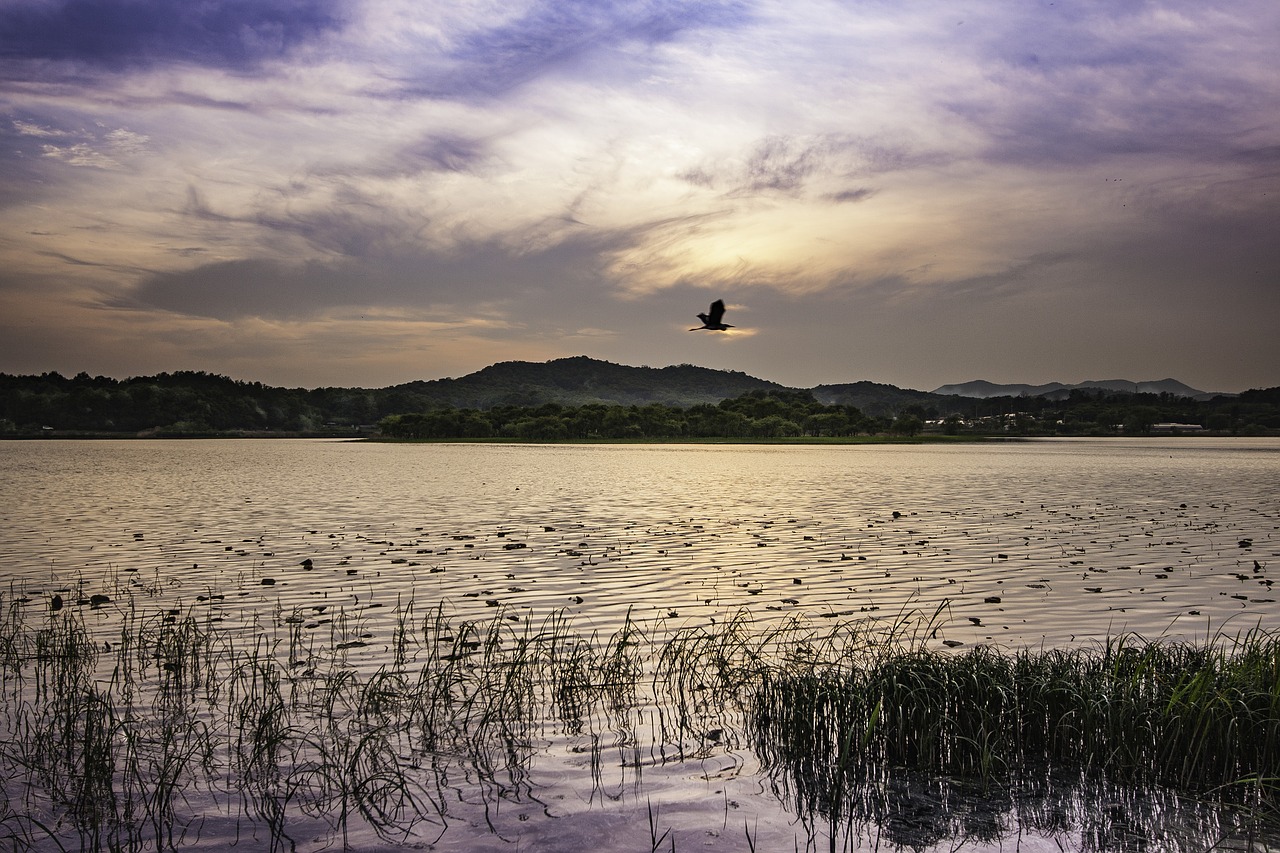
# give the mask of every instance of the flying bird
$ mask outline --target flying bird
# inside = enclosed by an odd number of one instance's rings
[[[725,312],[725,306],[723,300],[718,299],[710,304],[709,313],[700,313],[696,315],[702,322],[702,326],[693,328],[688,331],[704,330],[723,331],[734,327],[721,321]]]

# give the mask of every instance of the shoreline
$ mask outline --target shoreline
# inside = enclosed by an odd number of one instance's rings
[[[1109,441],[1116,440],[1167,439],[1192,443],[1201,439],[1230,439],[1251,440],[1280,437],[1268,435],[1239,435],[1228,432],[1174,433],[1157,433],[1142,435],[1016,435],[992,433],[955,435],[927,434],[912,436],[873,435],[772,437],[728,436],[704,437],[529,439],[510,437],[466,438],[398,438],[342,431],[286,432],[230,432],[141,434],[122,432],[101,432],[0,435],[0,441],[58,441],[243,440],[334,440],[369,443],[404,444],[544,445],[744,445],[811,446],[914,444],[971,444],[1041,440]]]

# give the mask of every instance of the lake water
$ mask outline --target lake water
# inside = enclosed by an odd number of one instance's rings
[[[1193,635],[1226,623],[1275,626],[1280,615],[1267,586],[1235,577],[1273,559],[1280,546],[1280,444],[1273,440],[1155,439],[884,447],[404,445],[299,441],[0,442],[0,575],[28,587],[73,583],[87,593],[109,593],[127,571],[157,590],[156,603],[184,607],[200,593],[256,590],[235,606],[305,607],[324,595],[384,603],[446,601],[463,616],[482,616],[492,600],[532,618],[562,607],[609,631],[632,609],[635,618],[707,619],[747,607],[769,614],[883,613],[950,600],[952,617],[940,635],[967,642],[1062,644],[1129,630]],[[983,602],[1000,594],[999,608]]]
[[[745,612],[753,626],[808,623],[817,629],[854,619],[890,626],[918,617],[933,647],[1074,646],[1124,632],[1186,640],[1280,624],[1271,578],[1280,548],[1280,439],[1041,440],[961,445],[799,446],[383,444],[296,440],[0,442],[0,570],[11,602],[32,624],[48,618],[55,594],[107,645],[142,611],[189,615],[234,637],[302,635],[311,646],[342,647],[344,664],[369,674],[393,658],[397,620],[411,603],[418,614],[438,606],[457,623],[503,618],[513,625],[537,625],[561,613],[579,634],[606,637],[631,623],[649,635],[728,624]],[[527,796],[498,817],[473,801],[447,830],[404,841],[448,850],[637,850],[662,837],[662,849],[802,849],[817,843],[771,792],[748,748],[728,741],[677,761],[648,746],[644,773],[626,760],[602,763],[563,738],[539,753]],[[1061,838],[1019,849],[1058,849]],[[225,842],[209,818],[206,836]]]

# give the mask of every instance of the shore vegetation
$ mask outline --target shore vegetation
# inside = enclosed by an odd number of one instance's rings
[[[487,621],[459,621],[441,607],[398,606],[396,633],[379,656],[359,642],[320,643],[285,612],[258,635],[235,634],[190,613],[121,607],[119,622],[106,640],[74,605],[36,614],[29,599],[11,594],[0,608],[0,843],[23,849],[171,850],[239,839],[275,851],[317,838],[335,848],[436,844],[473,809],[500,838],[499,814],[540,800],[536,758],[553,749],[588,756],[594,769],[611,753],[625,765],[705,759],[723,751],[752,749],[763,763],[773,794],[799,817],[805,849],[850,849],[870,834],[917,850],[941,840],[990,841],[1016,831],[1086,839],[1088,850],[1201,850],[1229,842],[1267,849],[1280,823],[1280,635],[1260,631],[1185,645],[1118,636],[1099,647],[1064,650],[928,650],[924,641],[937,617],[910,613],[877,623],[757,625],[747,613],[713,626],[641,625],[630,620],[607,636],[583,630],[562,612],[535,623],[498,611]],[[675,843],[649,810],[651,837]],[[599,785],[595,770],[582,783]]]

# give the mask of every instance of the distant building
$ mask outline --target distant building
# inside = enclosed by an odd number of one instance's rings
[[[1153,433],[1188,433],[1201,432],[1206,431],[1204,427],[1198,424],[1190,424],[1166,422],[1152,424],[1151,429]]]

